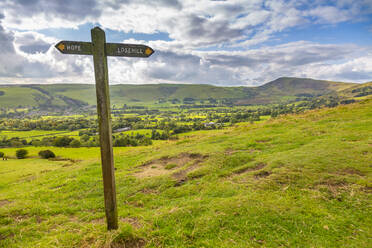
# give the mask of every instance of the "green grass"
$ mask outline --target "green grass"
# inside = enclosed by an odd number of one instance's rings
[[[148,247],[370,247],[372,228],[371,192],[372,130],[372,100],[361,103],[314,111],[299,115],[289,115],[259,123],[243,125],[221,130],[191,132],[180,136],[180,140],[156,142],[151,147],[115,148],[115,159],[119,229],[107,233],[104,221],[103,193],[98,148],[52,148],[56,155],[70,160],[48,161],[35,157],[40,148],[28,148],[31,159],[0,161],[0,247],[111,247],[140,247],[144,245]],[[151,177],[140,177],[140,172],[148,169],[158,170],[163,172]],[[0,149],[7,154],[15,153],[15,149]],[[161,169],[168,164],[176,164],[176,167]]]
[[[164,168],[168,170],[173,169],[173,168],[177,167],[177,164],[173,163],[168,163],[170,164],[167,164]]]
[[[0,131],[0,137],[5,137],[8,139],[15,137],[17,137],[21,139],[25,139],[29,141],[33,139],[41,139],[46,137],[61,136],[66,136],[73,137],[77,139],[79,139],[79,131],[59,131],[53,130],[49,131],[41,130],[21,131],[12,131],[2,130],[4,131]]]
[[[37,95],[38,91],[31,89],[21,87],[17,86],[8,86],[6,87],[0,87],[0,90],[4,92],[4,95],[0,96],[0,102],[2,107],[8,107],[27,106],[31,107],[33,106],[37,106],[37,102],[35,99],[36,94]],[[22,99],[22,101],[19,100]]]

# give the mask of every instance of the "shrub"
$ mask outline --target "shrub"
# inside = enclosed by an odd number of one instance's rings
[[[28,153],[28,151],[24,149],[18,149],[16,152],[16,156],[18,159],[22,159],[26,158],[26,157]]]
[[[55,155],[52,151],[48,150],[43,150],[38,153],[41,158],[47,159],[51,158],[55,158]]]
[[[4,153],[2,152],[0,152],[0,158],[3,158],[4,157]]]
[[[55,146],[60,147],[67,147],[73,139],[73,138],[62,136],[64,137],[58,137],[53,141],[55,142],[53,142]]]

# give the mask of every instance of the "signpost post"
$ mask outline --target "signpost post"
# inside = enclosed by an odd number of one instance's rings
[[[116,199],[116,192],[114,170],[114,165],[112,143],[112,136],[111,117],[108,79],[107,56],[140,57],[146,58],[150,56],[154,53],[153,49],[144,45],[112,43],[106,43],[105,32],[97,26],[91,30],[91,36],[92,42],[62,41],[54,46],[62,53],[67,54],[93,55],[96,86],[97,108],[99,127],[101,154],[102,169],[104,192],[104,197],[107,225],[108,230],[114,229],[118,229],[118,219]]]

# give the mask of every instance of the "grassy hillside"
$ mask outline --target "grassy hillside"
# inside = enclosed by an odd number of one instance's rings
[[[230,99],[243,98],[247,96],[246,92],[248,88],[236,87],[219,87],[208,85],[193,85],[171,84],[157,84],[155,85],[114,85],[110,86],[111,103],[116,105],[131,104],[145,104],[143,103],[151,104],[156,102],[160,99],[167,99],[165,100],[177,99],[180,101],[187,97],[197,99],[206,99],[210,98],[221,99],[228,98]],[[95,93],[95,89],[94,85],[45,85],[47,86],[39,86],[48,91],[53,95],[62,95],[76,99],[79,99],[92,105],[96,105]]]
[[[316,96],[323,95],[331,93],[337,94],[338,91],[346,89],[355,85],[356,84],[350,83],[334,82],[330,81],[309,79],[307,78],[299,78],[283,77],[256,88],[258,94],[251,98],[245,99],[238,101],[241,103],[246,103],[255,104],[260,103],[281,102],[279,101],[294,99],[299,96]]]
[[[11,86],[1,87],[0,85],[0,91],[3,92],[0,96],[0,106],[3,107],[17,107],[21,105],[24,106],[38,106],[38,103],[37,98],[38,92],[35,90],[25,88],[17,86]],[[22,99],[22,101],[19,100]]]
[[[300,95],[309,95],[316,96],[331,93],[335,93],[338,91],[355,85],[356,84],[342,83],[310,79],[296,78],[280,78],[276,80],[259,87],[220,87],[209,85],[156,84],[157,85],[114,85],[110,87],[111,97],[111,103],[121,107],[123,104],[134,105],[147,105],[157,103],[160,99],[165,100],[177,99],[182,102],[184,98],[192,98],[198,100],[205,100],[211,98],[218,100],[226,99],[230,99],[240,104],[256,104],[269,103],[294,99]],[[4,91],[0,98],[0,105],[5,106],[14,107],[19,105],[28,106],[49,106],[53,105],[65,107],[68,106],[82,106],[83,104],[96,105],[95,90],[94,85],[71,84],[59,84],[57,85],[32,85],[5,87],[0,85],[0,91]],[[26,101],[16,101],[20,98],[24,98]]]
[[[242,125],[228,129],[187,133],[175,141],[156,142],[152,147],[115,148],[115,160],[118,204],[120,228],[116,231],[106,232],[105,227],[99,150],[95,148],[52,148],[62,158],[54,161],[42,160],[35,156],[41,148],[29,148],[31,157],[24,160],[11,159],[0,162],[0,247],[230,247],[369,247],[372,230],[371,190],[372,168],[372,100],[360,103],[309,112],[299,115],[289,115],[262,123]],[[15,149],[1,149],[10,156],[14,156]]]
[[[372,82],[370,82],[366,83],[357,85],[353,85],[353,86],[342,90],[337,92],[339,96],[344,97],[342,98],[356,99],[360,100],[368,98],[368,96],[372,95]]]

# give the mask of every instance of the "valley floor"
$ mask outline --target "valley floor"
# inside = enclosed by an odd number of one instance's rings
[[[368,100],[360,103],[275,118],[262,123],[241,125],[227,129],[186,133],[175,141],[160,141],[149,147],[115,148],[115,158],[119,227],[117,231],[107,232],[104,215],[102,180],[98,148],[55,148],[51,149],[61,158],[52,161],[36,158],[40,147],[28,148],[31,157],[23,160],[10,159],[6,161],[0,160],[0,247],[261,247],[369,247],[372,241],[372,212],[371,208],[372,178],[372,101]],[[1,149],[8,154],[14,153],[14,148]]]

